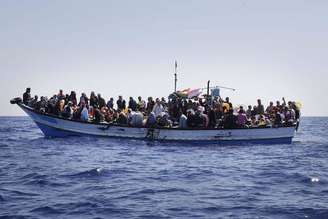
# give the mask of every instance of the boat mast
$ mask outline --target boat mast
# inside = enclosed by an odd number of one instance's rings
[[[175,78],[174,83],[175,81],[174,88],[174,92],[178,91],[177,90],[177,62],[175,59],[175,73],[174,74]]]

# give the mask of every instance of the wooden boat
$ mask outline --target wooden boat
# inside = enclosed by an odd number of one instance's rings
[[[157,128],[135,127],[116,125],[118,124],[101,123],[85,122],[67,119],[54,115],[39,112],[30,107],[25,105],[21,102],[12,102],[18,105],[37,125],[39,127],[46,137],[86,136],[115,137],[122,138],[167,141],[177,141],[199,143],[209,142],[217,144],[221,144],[226,143],[230,144],[241,143],[267,143],[271,144],[275,143],[282,144],[290,144],[295,134],[296,126],[285,127],[253,128],[227,129],[194,129],[166,128]]]

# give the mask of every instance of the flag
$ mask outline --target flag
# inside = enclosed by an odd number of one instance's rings
[[[198,97],[202,92],[201,89],[192,89],[194,90],[190,90],[188,93],[188,98]]]
[[[181,91],[177,91],[177,94],[179,97],[186,98],[188,97],[188,94],[190,90],[190,88],[186,89],[185,89]]]
[[[215,97],[220,97],[220,89],[219,88],[215,88],[211,90],[211,95]]]
[[[177,69],[177,61],[175,59],[175,69]]]

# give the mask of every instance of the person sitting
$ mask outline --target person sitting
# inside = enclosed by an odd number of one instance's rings
[[[279,127],[282,126],[283,121],[282,116],[282,115],[279,111],[279,109],[277,109],[275,113],[274,121],[274,125],[275,127]]]
[[[281,110],[282,106],[280,103],[280,101],[276,101],[276,108],[279,110]]]
[[[230,129],[235,128],[236,124],[236,119],[234,115],[233,114],[233,109],[229,109],[228,113],[226,114],[225,114],[223,123],[223,127],[226,129]]]
[[[250,119],[252,115],[252,107],[253,106],[249,105],[247,110],[246,111],[246,115],[248,119]]]
[[[160,102],[164,109],[166,111],[168,107],[168,103],[166,101],[164,97],[162,97]]]
[[[45,97],[41,96],[40,101],[37,102],[35,107],[35,111],[36,110],[40,112],[44,113],[46,112],[47,104],[47,100],[46,102]]]
[[[237,124],[239,128],[243,128],[246,127],[247,119],[247,117],[243,108],[243,106],[240,106],[240,107],[237,117]]]
[[[285,107],[285,124],[288,126],[294,125],[292,124],[296,121],[295,118],[295,111],[291,108]]]
[[[142,97],[140,95],[138,98],[137,109],[142,112],[145,112],[146,108],[146,103],[143,99],[142,101]]]
[[[65,104],[65,99],[59,99],[57,95],[57,99],[58,98],[56,105],[57,114],[55,115],[61,115],[64,110]]]
[[[137,103],[136,102],[133,98],[134,97],[130,97],[129,99],[128,108],[130,108],[132,111],[136,111],[137,107]]]
[[[88,109],[86,104],[83,104],[81,108],[82,108],[81,115],[80,114],[80,119],[83,121],[88,121],[89,117],[89,114]]]
[[[77,106],[77,100],[75,91],[71,91],[71,92],[68,98],[68,101],[72,102],[72,106]]]
[[[224,102],[221,98],[220,101],[221,103],[222,101],[222,106],[224,111],[222,112],[227,113],[228,113],[231,108],[232,110],[232,103],[230,101],[229,97],[226,97],[226,99]]]
[[[99,123],[104,121],[104,116],[99,109],[100,108],[94,108],[94,121],[95,123]]]
[[[187,126],[191,128],[192,128],[196,127],[194,114],[195,114],[193,109],[188,109],[187,112]]]
[[[108,109],[110,108],[105,107],[106,111],[105,118],[106,122],[110,123],[114,121],[114,113],[113,109]]]
[[[143,125],[143,114],[139,111],[137,111],[133,113],[131,117],[131,120],[129,124],[133,127],[142,127]]]
[[[204,118],[203,118],[201,110],[198,109],[194,115],[194,121],[195,127],[199,128],[203,128],[204,126]]]
[[[160,115],[158,119],[158,125],[161,127],[165,127],[169,128],[172,127],[172,122],[169,118],[169,115],[166,113],[161,113],[164,115]]]
[[[57,95],[55,95],[51,97],[48,102],[47,106],[47,110],[46,112],[50,114],[54,114],[56,115],[58,113],[56,109],[57,97]]]
[[[68,103],[64,108],[63,113],[62,111],[62,116],[65,118],[71,118],[73,113],[72,104],[73,106],[72,102],[68,102]]]
[[[122,125],[126,125],[128,124],[128,120],[126,114],[122,111],[119,110],[118,112],[119,114],[117,120],[116,119],[117,124]]]
[[[31,93],[31,88],[26,88],[26,91],[23,95],[23,102],[25,105],[29,105],[28,104],[31,99],[31,95],[30,91]]]
[[[152,112],[154,112],[156,118],[157,117],[164,111],[164,109],[159,99],[160,98],[156,98],[156,101],[154,106]]]
[[[250,127],[254,128],[258,127],[258,121],[256,116],[251,116]]]
[[[270,115],[273,114],[274,114],[274,105],[272,101],[268,104],[270,105],[267,107],[265,112]]]
[[[251,113],[251,117],[258,115],[258,113],[257,106],[253,106],[253,109]]]
[[[258,123],[258,127],[264,128],[267,127],[267,122],[264,115],[260,115]]]
[[[33,108],[35,108],[38,101],[38,96],[36,95],[35,94],[34,98],[29,101],[28,106],[29,106]]]
[[[134,115],[133,113],[131,124],[131,126],[136,127],[142,127],[143,125],[143,118],[144,118],[142,113],[140,111],[136,111]]]

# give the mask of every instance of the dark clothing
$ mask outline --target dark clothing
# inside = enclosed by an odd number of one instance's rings
[[[136,111],[137,107],[137,104],[135,100],[134,99],[130,99],[129,103],[129,107],[132,111]]]
[[[98,97],[98,104],[100,110],[101,108],[106,106],[106,103],[104,98],[100,97],[99,99]]]
[[[73,114],[73,119],[78,120],[80,120],[81,116],[81,113],[83,109],[83,107],[79,107],[77,111],[74,113]]]
[[[191,128],[196,127],[195,123],[194,116],[193,114],[189,114],[187,118],[187,126]]]
[[[263,115],[264,113],[264,107],[261,103],[261,105],[258,105],[256,109],[257,109],[257,114],[259,115]]]
[[[47,102],[45,100],[41,100],[37,102],[35,106],[35,110],[40,111],[45,111],[45,110],[47,107]]]
[[[98,123],[103,121],[104,120],[104,116],[103,115],[100,111],[99,109],[95,109],[94,116],[94,122]]]
[[[203,127],[204,122],[202,116],[199,114],[190,114],[187,119],[187,123],[188,127],[194,128],[197,127]]]
[[[117,120],[116,121],[118,124],[125,125],[128,123],[128,119],[127,118],[124,114],[120,114]]]
[[[71,112],[72,114],[71,107],[70,106],[66,106],[64,109],[63,113],[62,111],[62,116],[65,118],[70,118],[72,116]]]
[[[256,116],[258,113],[257,107],[255,110],[254,108],[251,112],[251,117]]]
[[[29,92],[25,92],[23,95],[23,102],[26,106],[31,99],[31,96]]]
[[[63,94],[58,94],[57,98],[59,99],[57,100],[65,100],[66,98],[67,97]]]
[[[146,111],[147,109],[147,114],[150,114],[152,111],[155,104],[156,103],[152,100],[153,101],[148,101],[147,104]]]
[[[72,94],[74,95],[71,94],[68,99],[70,100],[68,101],[71,101],[74,107],[75,106],[77,105],[77,100],[76,95]]]
[[[112,100],[110,100],[107,102],[107,106],[109,109],[113,109],[114,108],[114,104]]]
[[[91,96],[90,99],[90,106],[94,107],[95,108],[99,107],[98,106],[98,98],[95,96]]]
[[[295,110],[295,118],[296,120],[300,119],[300,110],[296,109]]]
[[[216,125],[216,115],[214,110],[212,109],[211,109],[208,114],[209,122],[209,126],[210,128],[214,128]]]
[[[195,114],[194,117],[194,119],[196,127],[204,127],[204,119],[201,114]]]
[[[274,125],[279,126],[283,125],[282,124],[282,119],[280,113],[276,113],[275,116]]]
[[[229,115],[228,113],[224,119],[224,123],[223,125],[225,129],[228,129],[235,128],[236,124],[236,117],[231,113],[229,113]]]
[[[118,99],[116,103],[117,103],[117,108],[121,110],[124,110],[126,108],[126,104],[125,100],[121,99],[123,100]]]

